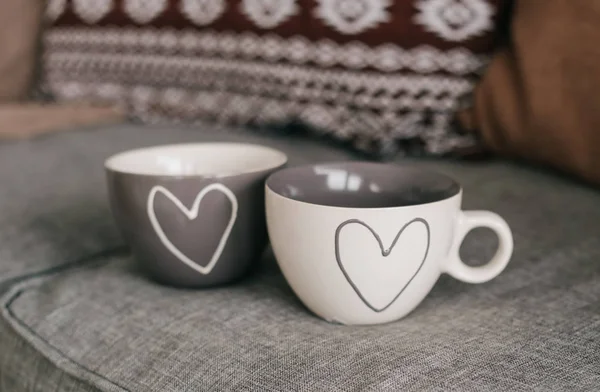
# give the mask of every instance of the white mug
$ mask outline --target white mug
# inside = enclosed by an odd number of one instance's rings
[[[344,162],[286,168],[273,174],[266,181],[266,214],[268,231],[273,251],[281,271],[292,289],[309,310],[327,321],[344,324],[373,324],[391,322],[402,318],[416,308],[431,290],[443,272],[467,283],[483,283],[496,277],[504,270],[513,252],[512,232],[505,220],[495,213],[487,211],[461,211],[462,188],[456,181],[442,174],[416,168],[387,164],[360,162]],[[466,234],[475,227],[486,227],[494,230],[499,239],[499,248],[487,264],[475,267],[466,265],[459,256],[459,248]]]

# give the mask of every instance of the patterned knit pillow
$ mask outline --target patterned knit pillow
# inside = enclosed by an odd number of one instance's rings
[[[382,156],[400,151],[440,154],[473,144],[472,137],[454,133],[450,124],[461,97],[468,96],[496,43],[497,25],[509,0],[100,0],[50,0],[47,13],[51,23],[45,34],[45,88],[58,99],[108,100],[125,104],[132,115],[146,122],[206,122],[233,123],[263,127],[295,124],[348,143],[361,152]]]

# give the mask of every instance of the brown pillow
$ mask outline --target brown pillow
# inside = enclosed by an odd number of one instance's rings
[[[46,2],[42,0],[0,0],[0,140],[28,138],[52,131],[71,129],[79,126],[105,124],[120,121],[124,118],[123,111],[118,108],[92,105],[81,102],[65,104],[59,104],[35,102],[34,93],[37,89],[37,72],[39,68],[41,35],[44,25],[44,13]],[[47,12],[51,14],[61,3],[51,0]]]
[[[460,121],[464,127],[480,135],[486,147],[495,153],[523,159],[552,167],[596,184],[600,183],[600,2],[587,0],[517,0],[513,15],[509,44],[495,56],[475,91],[474,105],[460,114]]]
[[[509,0],[118,0],[52,0],[48,15],[54,20],[46,35],[45,86],[60,100],[86,99],[125,103],[134,116],[145,122],[186,122],[207,121],[263,126],[300,125],[300,129],[328,135],[361,151],[381,156],[399,151],[442,154],[474,142],[473,136],[453,133],[449,125],[461,97],[470,93],[496,43],[496,27]]]
[[[23,100],[27,98],[31,91],[37,59],[39,37],[44,6],[44,1],[36,0],[1,0],[0,5],[0,102]]]

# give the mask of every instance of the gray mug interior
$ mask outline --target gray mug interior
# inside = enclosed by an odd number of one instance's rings
[[[284,197],[303,202],[319,205],[348,208],[383,208],[409,206],[431,203],[447,199],[457,195],[461,189],[460,185],[450,177],[440,173],[413,167],[390,164],[363,162],[345,162],[293,167],[281,170],[271,175],[266,182],[267,188]]]

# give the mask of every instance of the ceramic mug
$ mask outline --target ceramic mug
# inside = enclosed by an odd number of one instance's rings
[[[372,324],[390,322],[404,317],[417,307],[430,291],[443,272],[468,283],[482,283],[494,278],[505,269],[513,250],[512,233],[505,220],[495,213],[486,211],[461,211],[462,188],[456,181],[442,174],[421,169],[381,163],[347,162],[286,168],[273,174],[266,181],[266,210],[268,231],[273,251],[282,272],[294,292],[311,311],[328,321],[345,324]],[[499,247],[492,259],[485,265],[475,267],[466,265],[459,256],[459,248],[466,234],[475,227],[489,227],[499,236]]]
[[[185,287],[200,287],[217,285],[237,279],[247,271],[253,260],[257,259],[266,247],[267,237],[264,213],[264,182],[268,175],[286,164],[287,158],[284,153],[267,147],[250,144],[221,143],[188,144],[156,146],[122,152],[107,159],[105,163],[111,209],[118,226],[141,266],[154,280],[171,285]]]

